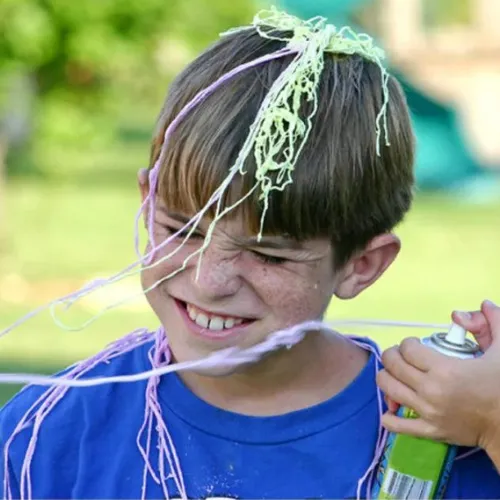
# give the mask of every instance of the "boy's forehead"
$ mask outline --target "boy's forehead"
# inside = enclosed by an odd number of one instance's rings
[[[217,222],[216,229],[236,242],[240,245],[255,247],[262,247],[280,249],[303,250],[307,245],[308,240],[300,241],[285,233],[279,234],[263,234],[260,239],[246,228],[244,220],[241,214],[235,213],[225,217]],[[170,218],[179,222],[185,224],[192,220],[195,214],[191,215],[187,215],[178,211],[170,210],[162,204],[158,204],[158,209]],[[201,222],[198,227],[199,231],[205,231],[209,226],[212,219],[206,216]]]

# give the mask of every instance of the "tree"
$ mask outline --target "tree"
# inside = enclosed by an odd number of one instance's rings
[[[9,173],[16,173],[26,161],[13,161],[20,158],[30,159],[29,164],[39,166],[48,147],[55,144],[81,150],[94,141],[113,140],[125,107],[132,114],[137,101],[160,98],[166,86],[164,69],[159,72],[158,53],[167,38],[180,38],[186,46],[198,49],[230,26],[250,22],[253,8],[250,0],[133,0],[0,0],[0,227],[4,220],[4,181],[6,176],[5,159],[10,150]],[[70,156],[60,164],[72,165]],[[16,151],[23,154],[12,156]]]
[[[102,110],[110,94],[111,89],[154,65],[154,52],[159,38],[174,15],[178,0],[86,0],[75,2],[63,0],[0,0],[0,72],[3,76],[4,86],[10,92],[4,92],[1,102],[4,143],[9,144],[14,138],[12,124],[20,121],[11,105],[13,99],[21,100],[31,92],[33,98],[32,117],[39,132],[49,125],[44,117],[56,120],[68,114],[76,113],[85,122],[85,117]],[[34,85],[21,88],[12,85],[13,81],[30,81]],[[80,130],[75,130],[75,135],[79,135]],[[23,119],[26,125],[30,120]]]
[[[156,57],[159,48],[166,37],[181,37],[187,45],[196,48],[215,38],[219,32],[231,26],[249,22],[254,9],[252,0],[234,2],[223,0],[0,0],[0,73],[3,77],[0,85],[0,127],[1,143],[7,144],[29,137],[29,122],[33,123],[39,137],[50,140],[53,129],[62,134],[83,142],[89,129],[89,120],[98,120],[108,109],[113,116],[117,90],[129,95],[129,102],[134,100],[134,93],[143,96],[154,86],[159,87]],[[26,116],[26,108],[15,103],[32,100],[30,119]]]

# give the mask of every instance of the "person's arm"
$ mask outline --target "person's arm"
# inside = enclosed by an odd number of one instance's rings
[[[489,302],[483,302],[480,311],[472,313],[454,313],[454,321],[473,333],[485,354],[479,358],[471,360],[462,360],[445,356],[425,346],[417,339],[406,339],[400,346],[387,350],[383,356],[384,369],[379,373],[377,381],[389,401],[389,409],[394,411],[396,402],[414,409],[420,416],[416,419],[402,419],[390,411],[383,416],[382,423],[389,431],[404,433],[465,446],[481,446],[500,470],[500,308]]]

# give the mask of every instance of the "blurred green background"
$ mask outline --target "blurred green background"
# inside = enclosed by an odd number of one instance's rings
[[[257,7],[251,0],[133,0],[69,2],[65,0],[0,0],[0,330],[6,327],[27,312],[94,279],[118,271],[134,260],[133,236],[134,218],[139,205],[136,184],[136,169],[147,165],[151,132],[170,78],[198,51],[228,27],[247,24]],[[439,192],[420,191],[411,214],[397,231],[403,242],[403,250],[397,262],[377,284],[352,302],[333,301],[329,317],[371,318],[446,323],[453,308],[474,309],[485,298],[500,300],[500,265],[498,255],[500,244],[500,203],[493,200],[477,203]],[[55,326],[47,310],[0,340],[0,371],[51,372],[97,351],[107,343],[139,326],[156,326],[142,298],[107,314],[82,332],[64,332]],[[67,319],[73,323],[83,322],[110,301],[139,291],[137,278],[133,278],[83,301]],[[356,329],[348,331],[375,337],[384,347],[396,342],[403,336],[424,331]],[[0,385],[0,404],[18,388]]]

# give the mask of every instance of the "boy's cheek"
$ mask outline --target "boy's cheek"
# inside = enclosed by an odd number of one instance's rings
[[[165,276],[181,268],[186,260],[191,256],[196,249],[192,249],[190,245],[186,245],[182,248],[174,244],[170,244],[157,250],[154,253],[152,262],[148,265],[146,271],[152,271],[157,275],[161,275]],[[192,256],[186,264],[186,267],[191,266],[197,262],[197,256]],[[150,247],[147,253],[151,252]]]
[[[300,283],[294,283],[287,286],[283,285],[270,290],[264,299],[271,308],[276,316],[285,324],[294,324],[305,321],[321,319],[332,298],[324,288],[319,288],[315,289],[308,284]]]
[[[171,278],[167,279],[167,277],[179,269],[183,263],[182,259],[173,258],[167,259],[162,263],[158,258],[150,264],[144,267],[141,271],[141,282],[143,290],[149,290],[152,286],[161,281],[155,288],[165,286],[171,279],[175,279],[175,276]]]

